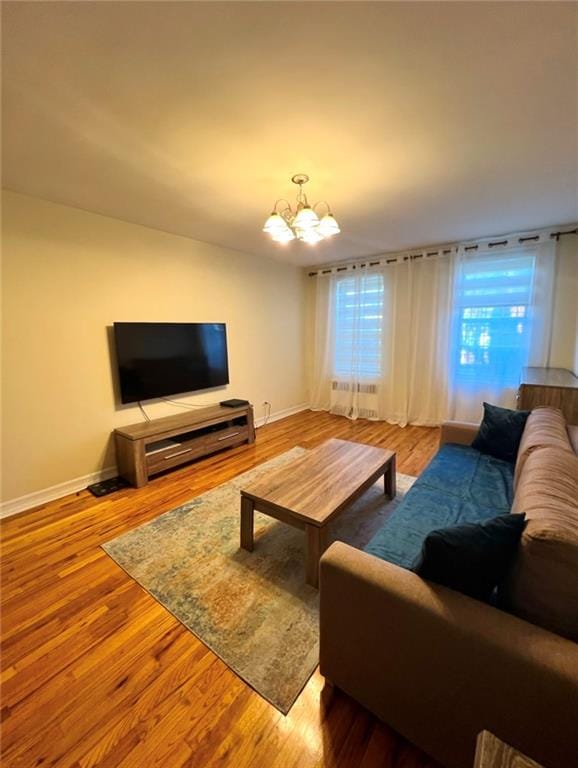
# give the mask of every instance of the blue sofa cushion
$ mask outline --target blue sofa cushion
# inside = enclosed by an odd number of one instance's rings
[[[477,435],[472,442],[472,447],[482,452],[503,460],[515,463],[521,439],[530,411],[513,410],[492,405],[484,402],[484,416]]]
[[[480,452],[468,446],[445,444],[438,452],[389,518],[365,548],[366,552],[406,568],[411,568],[419,555],[425,538],[431,531],[456,525],[482,522],[510,511],[513,498],[513,481],[514,465]]]

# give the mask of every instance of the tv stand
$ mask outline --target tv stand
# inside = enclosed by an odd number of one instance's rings
[[[185,413],[118,428],[114,430],[117,461],[119,474],[135,487],[145,486],[151,476],[228,447],[233,447],[244,443],[253,444],[255,439],[253,408],[250,404],[235,408],[217,406],[195,409]]]

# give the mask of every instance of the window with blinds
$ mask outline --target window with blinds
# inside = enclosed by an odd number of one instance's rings
[[[461,267],[456,288],[456,336],[454,340],[455,368],[458,380],[463,384],[473,384],[489,382],[506,387],[514,387],[518,385],[521,369],[526,363],[530,339],[530,307],[535,258],[526,254],[497,257],[485,257],[465,261]]]
[[[340,278],[335,284],[333,373],[337,377],[355,377],[372,379],[380,376],[382,368],[382,337],[384,284],[382,275],[376,274]]]

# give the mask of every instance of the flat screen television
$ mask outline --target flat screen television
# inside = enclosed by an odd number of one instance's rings
[[[121,400],[122,404],[226,385],[229,381],[226,327],[224,323],[141,323],[122,322],[113,324],[119,377]]]

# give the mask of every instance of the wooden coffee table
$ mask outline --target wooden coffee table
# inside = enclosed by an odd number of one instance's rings
[[[249,551],[253,550],[254,510],[259,511],[295,527],[305,530],[307,537],[306,581],[314,587],[318,586],[319,560],[326,546],[328,523],[354,501],[382,475],[384,476],[384,492],[392,500],[396,495],[396,456],[392,451],[362,444],[332,438],[312,451],[282,467],[273,471],[251,485],[241,490],[241,547]]]
[[[474,768],[543,768],[541,765],[520,752],[501,740],[489,731],[482,731],[478,736],[477,741]]]

